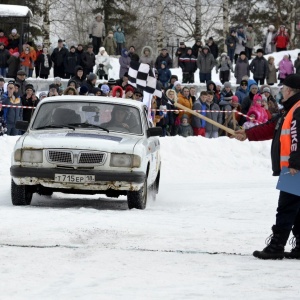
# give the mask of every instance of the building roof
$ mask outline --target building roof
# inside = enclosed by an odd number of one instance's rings
[[[27,6],[13,5],[0,4],[0,18],[3,17],[33,17],[33,15],[31,11]]]

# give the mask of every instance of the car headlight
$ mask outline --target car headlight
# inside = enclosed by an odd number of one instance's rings
[[[136,155],[122,154],[111,154],[110,165],[110,166],[115,167],[139,167],[141,162],[141,161],[140,157]]]
[[[22,150],[21,160],[22,162],[37,163],[42,163],[43,161],[43,151],[41,150]]]
[[[14,160],[17,161],[21,161],[22,150],[20,149],[16,149],[16,151],[14,153]]]

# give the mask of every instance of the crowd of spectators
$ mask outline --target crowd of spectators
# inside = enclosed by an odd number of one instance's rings
[[[0,32],[0,91],[2,104],[14,106],[5,108],[0,111],[0,132],[15,135],[20,133],[15,129],[16,120],[30,120],[33,109],[21,109],[16,106],[24,106],[35,107],[43,98],[61,95],[89,95],[124,98],[143,101],[143,91],[133,88],[128,82],[128,73],[131,61],[149,64],[154,70],[159,86],[167,96],[188,108],[194,110],[218,123],[233,129],[241,127],[247,128],[266,121],[279,112],[281,93],[273,96],[270,87],[279,82],[279,86],[288,75],[295,73],[300,74],[300,53],[293,63],[289,55],[285,54],[277,67],[274,63],[274,57],[264,58],[264,54],[287,49],[289,38],[284,26],[282,25],[276,33],[274,26],[270,26],[265,38],[263,47],[253,52],[256,39],[252,24],[248,24],[246,29],[242,26],[232,30],[226,40],[227,52],[219,54],[218,46],[211,36],[203,46],[201,40],[197,40],[192,47],[188,47],[181,41],[176,53],[178,66],[182,71],[182,82],[178,82],[178,77],[172,74],[173,60],[165,47],[156,58],[150,46],[144,46],[139,56],[134,46],[124,48],[125,37],[121,38],[123,29],[119,28],[105,36],[105,28],[101,16],[97,15],[90,28],[90,37],[93,42],[85,47],[81,44],[69,48],[61,38],[51,54],[40,44],[24,43],[20,54],[18,46],[20,36],[13,30],[7,39],[2,29]],[[163,136],[179,134],[183,136],[198,135],[213,138],[226,134],[216,126],[187,112],[180,111],[160,98],[153,97],[151,106],[153,124],[163,128]],[[53,67],[54,81],[49,86],[48,92],[37,95],[32,84],[26,83],[26,77],[34,76],[47,79]],[[112,67],[110,57],[117,54],[120,63],[119,79],[109,78],[109,71]],[[194,84],[194,74],[198,68],[200,82],[206,84],[207,90],[197,94],[196,86],[185,86],[185,83]],[[211,76],[214,67],[219,75],[220,82],[213,82]],[[230,82],[231,76],[235,76],[238,86],[234,91]],[[4,89],[5,77],[14,78],[7,83]],[[68,79],[67,87],[63,87],[62,79]],[[97,79],[101,79],[105,82],[97,85]]]

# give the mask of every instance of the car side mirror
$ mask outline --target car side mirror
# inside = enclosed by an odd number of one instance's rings
[[[15,128],[22,131],[27,131],[29,124],[29,122],[27,121],[17,121],[15,125]]]
[[[160,127],[151,127],[153,128],[149,128],[147,131],[147,136],[148,138],[154,136],[162,136],[162,128]]]

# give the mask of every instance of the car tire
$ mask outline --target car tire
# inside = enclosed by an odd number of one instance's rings
[[[129,209],[133,209],[134,208],[138,209],[142,209],[142,210],[146,208],[148,194],[147,179],[146,179],[142,188],[138,191],[128,191],[127,194],[127,200]]]
[[[30,191],[27,185],[17,185],[12,179],[11,186],[11,194],[12,204],[14,205],[21,206],[30,205],[32,198],[33,192]]]

